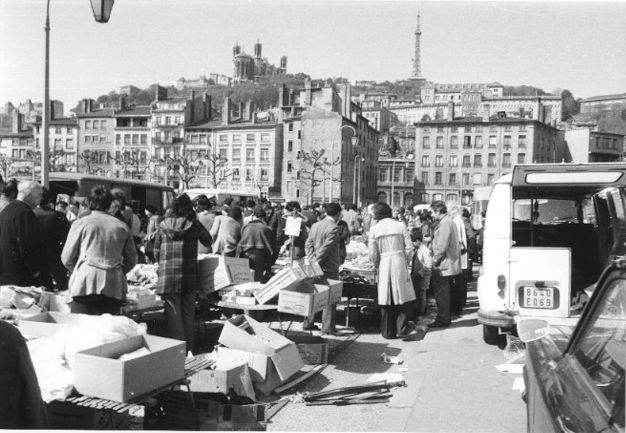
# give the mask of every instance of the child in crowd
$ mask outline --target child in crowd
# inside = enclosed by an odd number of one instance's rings
[[[432,252],[430,248],[431,237],[427,236],[423,236],[422,231],[417,228],[411,229],[411,238],[416,252],[413,258],[411,275],[414,288],[416,295],[416,303],[417,315],[421,316],[425,314],[427,309],[427,293],[430,286],[430,282],[432,273]]]

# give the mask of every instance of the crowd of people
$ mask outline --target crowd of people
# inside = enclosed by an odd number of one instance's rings
[[[212,197],[198,196],[193,201],[185,194],[179,195],[164,212],[148,205],[142,214],[135,213],[121,190],[95,187],[84,200],[67,203],[56,200],[48,190],[35,181],[5,182],[0,180],[0,283],[21,286],[42,286],[49,290],[69,291],[71,312],[91,314],[119,314],[127,292],[126,273],[138,263],[159,263],[157,293],[164,299],[166,335],[186,341],[193,348],[193,323],[198,277],[197,255],[205,253],[247,258],[255,281],[266,282],[272,275],[272,267],[280,255],[293,259],[306,258],[318,262],[326,279],[339,279],[339,270],[346,257],[346,247],[351,237],[357,235],[368,244],[369,256],[378,273],[378,303],[382,310],[381,333],[385,338],[403,337],[415,330],[410,326],[426,313],[429,298],[436,300],[438,315],[432,327],[449,326],[452,315],[460,315],[467,299],[467,284],[472,275],[472,262],[477,256],[480,233],[471,226],[469,210],[457,205],[449,206],[438,200],[427,209],[391,208],[381,201],[359,210],[354,204],[314,203],[303,207],[296,201],[278,204],[263,198],[240,203],[229,198],[218,204]],[[336,305],[329,305],[321,317],[322,333],[334,334]],[[315,318],[310,316],[304,323],[305,329],[316,329]],[[290,217],[296,218],[296,228],[286,229]]]

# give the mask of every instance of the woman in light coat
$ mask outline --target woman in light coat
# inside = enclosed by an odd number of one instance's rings
[[[103,185],[92,188],[88,198],[91,213],[74,221],[69,232],[67,240],[61,254],[61,259],[66,268],[72,272],[68,285],[69,293],[72,297],[71,309],[72,313],[99,314],[119,314],[122,303],[126,298],[127,288],[126,274],[137,264],[137,252],[130,232],[126,224],[113,216],[118,210],[113,201],[113,196]]]
[[[408,230],[405,224],[392,218],[392,210],[386,203],[378,202],[373,206],[373,219],[377,222],[370,228],[368,246],[370,259],[378,270],[378,303],[381,307],[382,312],[381,323],[381,335],[385,338],[407,337],[415,332],[409,329],[408,318],[410,314],[411,302],[416,299],[408,268],[410,261],[413,247]]]

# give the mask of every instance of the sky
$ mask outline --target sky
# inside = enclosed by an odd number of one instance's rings
[[[155,83],[174,84],[179,77],[194,78],[214,72],[232,76],[232,48],[236,41],[250,54],[257,39],[263,44],[263,56],[276,65],[283,54],[288,57],[288,73],[305,72],[315,79],[342,76],[351,80],[397,80],[411,76],[417,12],[421,14],[421,74],[430,81],[442,83],[469,82],[499,82],[505,85],[531,85],[545,90],[568,89],[578,98],[626,92],[626,1],[610,2],[454,2],[364,0],[247,0],[117,0],[108,24],[95,23],[88,0],[50,0],[50,97],[64,101],[67,113],[82,98],[94,98],[129,84],[144,88]],[[28,99],[40,103],[44,94],[45,0],[0,0],[0,106],[8,101],[17,104]]]

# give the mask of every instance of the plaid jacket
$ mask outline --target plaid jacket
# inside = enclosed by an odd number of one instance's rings
[[[206,246],[210,246],[212,242],[210,234],[197,219],[192,221],[182,217],[167,217],[161,223],[155,238],[154,255],[159,264],[157,290],[157,294],[169,293],[192,292],[198,289],[198,268],[197,259],[199,242]]]

